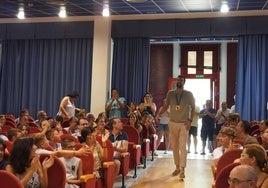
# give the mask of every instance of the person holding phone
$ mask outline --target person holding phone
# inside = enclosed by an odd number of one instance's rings
[[[142,115],[145,112],[147,112],[152,115],[155,116],[156,109],[156,105],[153,101],[153,97],[152,97],[151,93],[148,92],[144,95],[143,100],[140,104],[139,107],[139,109]]]

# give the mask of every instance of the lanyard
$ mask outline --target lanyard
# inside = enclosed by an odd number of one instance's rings
[[[181,94],[178,98],[178,94],[179,93],[175,92],[176,96],[176,102],[179,107],[181,100],[183,96],[183,90]]]

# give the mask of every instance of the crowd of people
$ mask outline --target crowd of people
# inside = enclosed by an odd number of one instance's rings
[[[237,183],[236,171],[243,169],[248,165],[252,167],[257,175],[256,184],[260,187],[268,187],[267,155],[268,145],[268,120],[255,123],[258,127],[258,133],[251,135],[253,124],[241,119],[238,113],[233,113],[228,107],[226,102],[221,102],[221,108],[217,110],[213,108],[212,100],[207,100],[202,110],[195,106],[195,100],[192,93],[184,89],[185,77],[178,76],[176,88],[168,92],[162,106],[158,110],[150,92],[146,93],[139,105],[131,101],[128,106],[124,97],[120,97],[117,89],[112,89],[111,98],[107,99],[104,112],[99,113],[97,117],[75,106],[75,100],[80,95],[76,92],[71,92],[64,97],[60,103],[59,111],[54,118],[49,118],[44,110],[38,111],[36,121],[32,117],[27,109],[22,109],[17,119],[11,114],[0,115],[0,169],[9,171],[18,177],[24,186],[31,185],[38,185],[45,188],[47,184],[47,169],[51,167],[55,157],[60,158],[66,168],[66,187],[75,187],[80,184],[79,178],[82,174],[82,163],[78,156],[86,155],[91,152],[94,157],[94,173],[97,178],[101,178],[102,160],[107,157],[106,141],[110,140],[114,148],[114,160],[116,175],[120,172],[120,165],[119,154],[128,151],[128,136],[123,130],[123,124],[120,120],[127,119],[124,124],[135,127],[140,136],[140,144],[144,138],[150,139],[153,134],[158,134],[157,149],[164,137],[164,155],[172,144],[175,169],[171,175],[184,179],[187,160],[187,153],[191,152],[192,137],[194,145],[194,153],[198,154],[197,145],[198,119],[202,119],[201,132],[200,136],[202,142],[201,155],[206,155],[206,148],[214,156],[213,166],[217,166],[218,159],[227,151],[238,148],[244,149],[239,161],[242,165],[231,172],[229,184]],[[3,127],[13,118],[14,126],[8,130],[3,131]],[[41,163],[37,157],[41,154],[46,154],[50,156]],[[77,141],[84,145],[78,150],[74,150]],[[69,138],[59,139],[64,134],[72,135],[73,139]],[[70,163],[74,165],[74,170],[67,170]],[[102,143],[98,142],[96,138],[100,136]],[[24,160],[18,160],[22,155]],[[252,182],[256,181],[252,175]],[[158,156],[157,151],[153,155]],[[144,129],[148,130],[145,135]],[[7,146],[12,145],[12,149]],[[249,182],[243,181],[244,184]]]

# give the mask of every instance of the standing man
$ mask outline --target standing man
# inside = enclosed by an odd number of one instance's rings
[[[166,101],[163,107],[156,117],[157,120],[170,106],[170,114],[169,118],[170,118],[168,125],[169,127],[173,152],[174,161],[176,168],[172,175],[175,176],[179,174],[179,176],[181,179],[185,178],[185,170],[187,158],[187,153],[186,146],[189,130],[194,116],[195,110],[195,101],[193,95],[190,91],[184,90],[185,77],[179,75],[177,78],[177,85],[176,83],[177,88],[168,92],[166,97]]]
[[[191,134],[193,138],[194,148],[194,154],[197,154],[197,138],[198,126],[198,122],[200,109],[197,105],[195,108],[195,111],[192,123],[191,124],[190,131],[189,129],[188,141],[187,146],[188,144],[188,153],[190,153],[191,143]]]
[[[119,97],[119,94],[117,89],[113,88],[111,92],[111,98],[109,98],[106,102],[106,104],[105,109],[108,114],[109,118],[109,119],[116,118],[122,118],[123,116],[123,111],[125,107],[125,103],[126,101],[124,97]]]
[[[223,101],[225,102],[222,102],[221,107],[222,108],[218,110],[216,115],[215,117],[217,122],[216,127],[215,133],[217,136],[223,124],[227,122],[228,117],[230,113],[230,109],[227,106],[227,102]]]
[[[200,112],[199,118],[202,118],[201,136],[202,144],[202,150],[201,155],[205,155],[205,150],[207,138],[209,139],[209,143],[210,153],[212,153],[214,149],[213,143],[213,139],[215,127],[215,116],[217,111],[213,108],[212,107],[213,105],[211,100],[206,100],[205,108],[202,110]]]

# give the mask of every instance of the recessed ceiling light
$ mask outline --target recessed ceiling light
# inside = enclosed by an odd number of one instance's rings
[[[66,18],[67,16],[66,10],[65,6],[60,6],[60,10],[58,14],[58,16],[62,18]]]
[[[103,6],[103,10],[102,15],[106,17],[110,16],[109,4],[108,6],[108,4],[104,4]]]
[[[229,12],[229,7],[227,2],[225,1],[223,1],[221,7],[220,11],[223,13]]]
[[[19,7],[17,17],[19,19],[25,19],[24,7],[23,9],[23,7]]]
[[[146,2],[148,0],[126,0],[127,2],[138,3]]]

